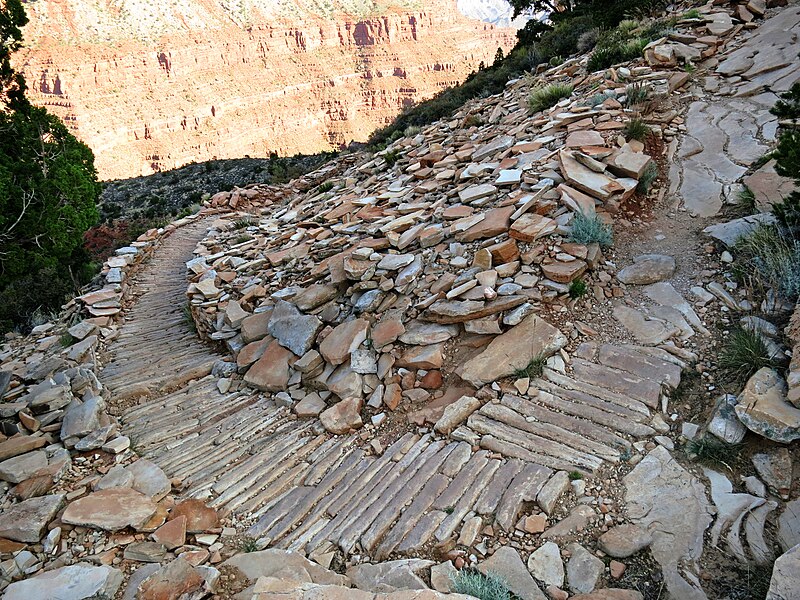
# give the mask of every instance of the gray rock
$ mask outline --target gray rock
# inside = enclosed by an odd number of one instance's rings
[[[748,429],[771,440],[782,443],[788,443],[800,438],[800,410],[789,403],[787,399],[787,383],[775,370],[764,366],[750,378],[737,400],[736,414]]]
[[[449,434],[470,416],[475,411],[481,407],[481,401],[474,397],[470,396],[462,396],[461,398],[446,406],[442,415],[434,425],[434,429],[440,433]]]
[[[104,400],[98,396],[94,396],[82,402],[77,399],[73,399],[65,412],[60,435],[62,440],[74,437],[83,437],[93,432],[101,427],[101,416],[105,408]]]
[[[126,468],[127,471],[133,475],[133,479],[132,488],[148,496],[155,502],[157,502],[166,496],[171,490],[171,482],[161,468],[149,460],[141,458]]]
[[[800,543],[800,498],[787,503],[783,511],[778,518],[778,540],[782,549],[787,551]]]
[[[800,544],[789,550],[777,559],[774,565],[769,589],[765,600],[796,600],[800,586]]]
[[[653,539],[649,532],[645,529],[636,525],[630,524],[624,524],[613,528],[601,535],[598,541],[600,549],[607,554],[615,558],[626,558],[642,550],[647,547],[652,543]]]
[[[503,579],[508,589],[522,600],[545,600],[545,596],[540,590],[525,566],[517,551],[509,546],[502,546],[490,558],[478,564],[477,569],[484,574],[492,573]]]
[[[792,484],[792,462],[791,455],[788,448],[773,448],[763,452],[757,453],[752,456],[751,460],[758,475],[767,485],[772,492],[784,499],[788,500]]]
[[[0,463],[0,479],[12,483],[19,483],[29,478],[34,472],[47,466],[47,456],[45,452],[41,450],[37,450],[11,458]]]
[[[241,553],[234,556],[226,561],[223,566],[235,567],[248,579],[254,581],[261,577],[273,577],[285,568],[297,571],[303,570],[314,584],[347,586],[349,582],[347,577],[329,570],[309,560],[297,552],[277,549],[268,549],[259,552]]]
[[[429,589],[418,573],[434,565],[433,561],[418,559],[403,559],[374,564],[365,563],[349,568],[345,574],[356,588],[375,593],[389,593],[396,590],[409,589]]]
[[[650,548],[652,556],[661,566],[667,591],[674,597],[689,600],[706,600],[706,596],[697,582],[698,563],[703,549],[703,535],[712,520],[703,484],[677,463],[663,446],[658,446],[647,455],[624,479],[626,489],[625,494],[629,517],[633,523],[650,531],[653,541]]]
[[[527,567],[534,578],[547,586],[553,585],[559,588],[563,586],[565,577],[564,567],[558,545],[553,542],[546,542],[529,556]]]
[[[0,515],[0,536],[16,541],[30,543],[38,543],[46,527],[53,519],[64,503],[64,494],[49,495],[28,499],[4,509]]]
[[[572,554],[567,564],[567,579],[568,585],[571,591],[577,594],[584,594],[592,592],[595,588],[605,568],[604,563],[579,544],[573,543],[567,548]]]
[[[438,592],[447,593],[451,592],[452,582],[453,578],[458,572],[451,561],[447,561],[436,565],[432,566],[430,575],[432,588]]]
[[[558,501],[564,493],[566,493],[570,486],[570,480],[567,472],[563,471],[557,471],[545,484],[539,492],[536,499],[537,503],[548,516],[552,513]]]
[[[115,465],[95,484],[94,488],[96,491],[118,487],[132,487],[134,480],[134,474],[121,465]]]
[[[726,394],[718,399],[707,426],[707,431],[728,444],[738,444],[744,439],[747,429],[737,416],[735,409],[737,402],[737,397],[731,394]]]
[[[33,386],[30,393],[22,398],[27,402],[29,407],[34,414],[40,414],[60,409],[66,407],[73,399],[71,388],[69,384],[53,385],[49,382],[44,382],[37,386]]]
[[[440,343],[450,339],[458,334],[459,329],[457,325],[443,325],[419,321],[411,321],[407,326],[405,332],[400,335],[399,339],[402,343],[410,345],[426,345]]]
[[[715,224],[705,228],[703,232],[729,247],[733,247],[740,238],[747,235],[756,229],[759,225],[770,225],[776,222],[774,215],[770,213],[761,213],[733,220],[728,222]]]
[[[105,565],[97,566],[92,566],[86,563],[80,563],[64,567],[45,572],[28,579],[13,583],[7,588],[4,596],[5,600],[29,600],[51,598],[56,598],[60,600],[79,600],[99,598],[113,598],[123,581],[123,573],[116,569]]]
[[[674,274],[676,267],[675,261],[673,257],[665,255],[651,254],[636,256],[633,264],[622,269],[617,275],[618,280],[626,284],[635,285],[643,285],[655,283],[669,278]]]
[[[293,352],[296,356],[300,357],[310,350],[323,324],[316,316],[303,314],[292,304],[284,300],[279,300],[274,309],[268,325],[269,333],[284,347]]]

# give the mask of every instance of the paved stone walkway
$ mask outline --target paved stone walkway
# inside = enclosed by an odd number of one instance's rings
[[[686,209],[697,217],[711,217],[719,213],[726,199],[736,200],[736,189],[731,187],[754,163],[768,152],[775,139],[777,120],[769,111],[778,99],[776,94],[787,91],[800,77],[797,54],[797,39],[800,34],[800,7],[791,7],[764,22],[753,34],[744,37],[739,47],[727,53],[714,72],[696,83],[703,88],[701,97],[690,104],[686,117],[687,132],[670,170],[671,193],[678,192]],[[755,193],[759,209],[768,210],[770,197],[758,190],[760,184],[757,178],[748,184]]]
[[[322,434],[318,422],[297,420],[288,409],[261,394],[245,391],[221,395],[210,372],[218,356],[198,341],[185,323],[182,308],[186,286],[184,266],[203,231],[202,223],[183,228],[167,239],[135,282],[139,297],[112,348],[114,358],[101,375],[117,401],[142,396],[147,398],[123,413],[124,430],[140,454],[155,461],[169,476],[185,478],[186,495],[206,499],[212,506],[228,508],[253,524],[249,532],[279,547],[301,549],[312,555],[338,547],[347,552],[365,552],[379,558],[417,551],[432,540],[441,541],[458,532],[470,516],[492,517],[505,531],[513,531],[524,502],[534,501],[556,471],[594,472],[606,462],[617,463],[635,440],[655,434],[649,423],[663,391],[678,384],[681,370],[677,359],[658,349],[629,346],[587,347],[585,358],[575,357],[572,377],[550,369],[532,382],[526,398],[506,394],[499,403],[486,404],[448,439],[410,433],[402,435],[378,457],[359,447],[360,437]],[[472,444],[483,449],[473,453]]]

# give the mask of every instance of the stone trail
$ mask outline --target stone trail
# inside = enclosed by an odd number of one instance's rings
[[[616,463],[635,440],[655,433],[649,422],[664,390],[680,382],[680,361],[656,348],[587,344],[574,360],[572,377],[549,368],[530,384],[527,399],[507,394],[499,402],[484,404],[445,440],[406,432],[379,456],[367,455],[356,435],[333,437],[315,427],[315,421],[296,419],[288,408],[247,389],[222,395],[209,371],[218,357],[198,342],[183,322],[181,306],[185,283],[182,267],[202,227],[199,223],[170,236],[138,280],[142,293],[113,348],[114,359],[101,376],[117,400],[151,392],[141,403],[123,411],[123,429],[141,455],[154,461],[171,477],[183,478],[187,495],[207,500],[211,506],[232,510],[253,523],[250,534],[268,539],[274,546],[305,551],[311,556],[338,547],[350,554],[358,549],[384,559],[392,553],[411,553],[432,541],[441,542],[457,532],[468,515],[492,516],[506,530],[513,531],[523,501],[532,501],[556,470],[595,472],[605,461]],[[473,453],[471,443],[483,449]]]
[[[741,186],[737,183],[752,165],[768,152],[776,138],[777,120],[769,111],[778,99],[777,94],[787,91],[800,77],[797,61],[796,41],[800,30],[800,7],[790,7],[781,12],[780,17],[769,18],[751,35],[744,38],[739,47],[728,53],[716,68],[716,76],[710,75],[703,79],[702,86],[706,96],[691,102],[686,117],[687,133],[670,168],[671,193],[678,192],[686,209],[697,217],[712,217],[718,214],[725,203],[735,203]],[[775,176],[774,161],[770,161],[743,180],[753,192],[758,210],[765,212],[791,190],[792,181]]]
[[[185,289],[185,261],[206,231],[206,225],[201,221],[178,229],[154,253],[147,267],[137,274],[134,281],[138,296],[134,304],[126,313],[126,321],[120,329],[119,337],[111,347],[111,361],[102,372],[101,380],[113,393],[113,402],[122,402],[131,398],[174,390],[189,381],[210,374],[215,361],[221,358],[200,342],[187,324],[184,308],[186,304]]]

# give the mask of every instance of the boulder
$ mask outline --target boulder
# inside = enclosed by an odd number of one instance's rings
[[[800,588],[800,543],[782,555],[775,561],[766,600],[791,600],[798,597],[797,595]]]
[[[355,587],[361,590],[379,593],[386,593],[395,591],[399,589],[429,589],[418,573],[434,565],[433,561],[412,558],[408,559],[388,561],[377,564],[363,563],[350,568],[346,571],[346,575]]]
[[[219,527],[219,517],[215,509],[207,506],[201,501],[196,499],[186,499],[177,504],[170,512],[169,517],[169,522],[182,516],[186,518],[186,532],[191,533],[199,533]]]
[[[525,369],[532,360],[545,358],[553,354],[566,344],[567,339],[559,330],[536,315],[532,313],[518,325],[493,340],[482,352],[459,367],[456,372],[463,379],[478,388],[501,378],[513,375],[515,371]]]
[[[628,515],[632,523],[650,532],[653,540],[649,551],[661,567],[666,588],[671,597],[689,600],[706,600],[705,594],[697,584],[698,562],[703,551],[704,533],[712,519],[710,509],[703,484],[677,463],[663,446],[657,446],[624,478]]]
[[[630,524],[615,526],[599,537],[598,543],[599,547],[604,553],[615,558],[626,558],[633,555],[647,547],[652,543],[653,539],[649,532],[645,529],[636,525]]]
[[[303,314],[292,304],[283,300],[279,300],[274,309],[268,326],[269,332],[282,346],[292,351],[296,356],[300,357],[310,350],[323,324],[316,316]]]
[[[276,340],[269,344],[263,354],[249,369],[243,379],[246,383],[259,390],[275,392],[284,390],[288,384],[289,378],[289,367],[296,357],[293,353],[282,346]]]
[[[38,543],[47,526],[53,519],[64,503],[64,494],[59,494],[31,498],[5,508],[0,514],[0,537],[16,541],[30,543]]]
[[[360,413],[364,401],[360,398],[351,397],[344,399],[325,410],[319,415],[320,421],[327,431],[339,435],[347,433],[352,429],[359,429],[363,424]]]
[[[564,565],[561,558],[560,550],[557,544],[553,542],[546,542],[529,556],[527,567],[533,577],[547,586],[555,586],[561,588],[564,584],[565,576]]]
[[[634,285],[645,285],[655,283],[671,277],[675,271],[676,267],[674,258],[666,255],[649,254],[647,255],[641,255],[634,258],[634,264],[628,266],[622,269],[617,275],[618,280],[625,284]]]
[[[227,560],[222,566],[235,567],[248,579],[254,581],[261,577],[276,577],[282,570],[301,571],[305,572],[311,582],[318,584],[341,586],[349,586],[349,580],[346,576],[335,573],[309,560],[297,552],[277,549],[268,549],[262,551],[238,554]]]
[[[123,581],[123,572],[106,565],[93,566],[83,562],[73,565],[59,568],[44,572],[34,577],[13,583],[6,588],[4,600],[30,600],[52,598],[62,600],[85,600],[100,598],[113,598]]]
[[[354,319],[343,323],[334,328],[325,338],[319,346],[319,350],[326,361],[334,365],[339,365],[347,361],[350,357],[350,353],[361,345],[366,338],[369,327],[369,322],[364,319]]]
[[[771,440],[782,443],[788,443],[800,438],[800,410],[787,402],[787,386],[785,381],[775,370],[763,366],[748,381],[744,389],[737,398],[736,414],[748,429]]]
[[[156,512],[157,506],[148,496],[130,488],[112,488],[95,492],[72,502],[63,513],[61,521],[73,525],[78,525],[110,531],[116,531],[130,526],[136,529],[141,528]]]
[[[571,555],[567,565],[567,577],[568,585],[571,591],[578,594],[592,592],[596,587],[605,568],[604,563],[579,544],[573,543],[568,546]]]
[[[505,583],[508,589],[521,600],[545,600],[545,596],[539,589],[518,553],[515,549],[509,546],[502,546],[489,558],[478,564],[477,569],[484,574],[492,573],[500,577]]]

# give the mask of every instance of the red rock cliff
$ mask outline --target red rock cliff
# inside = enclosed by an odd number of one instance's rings
[[[386,9],[382,15],[365,18],[346,16],[321,17],[301,12],[298,18],[263,6],[232,12],[229,4],[208,0],[180,0],[167,7],[104,0],[92,6],[70,0],[44,0],[26,5],[32,22],[25,30],[28,47],[18,58],[29,83],[31,99],[59,116],[95,151],[97,166],[102,179],[124,178],[209,159],[278,154],[311,153],[366,139],[372,130],[391,121],[404,107],[460,82],[482,61],[491,62],[498,47],[510,48],[515,40],[513,29],[503,29],[459,15],[454,0],[424,0],[424,5],[414,9]]]

